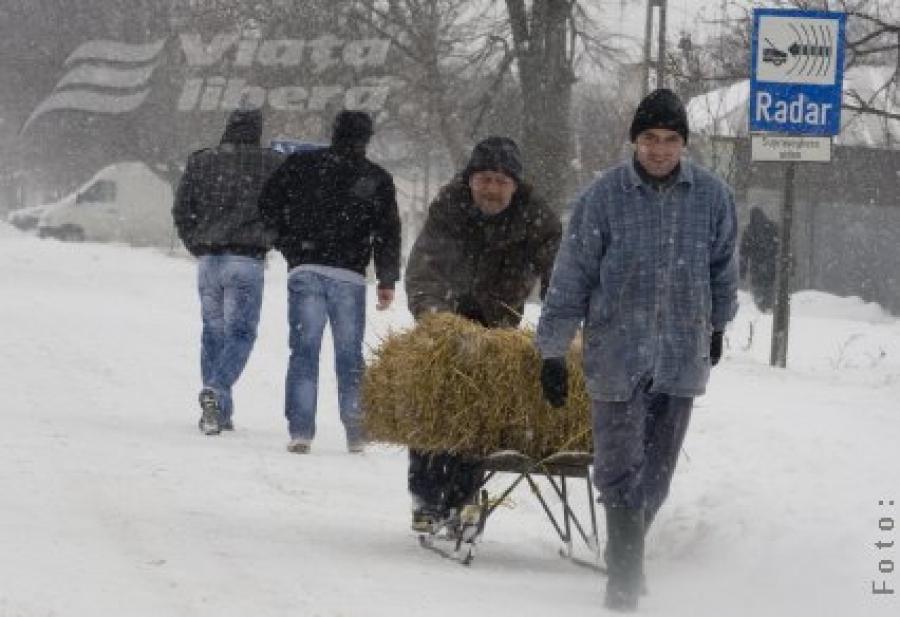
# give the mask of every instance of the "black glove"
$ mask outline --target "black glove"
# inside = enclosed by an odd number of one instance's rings
[[[723,331],[713,331],[710,342],[710,358],[711,366],[716,366],[721,358],[723,350]]]
[[[455,313],[467,319],[487,327],[483,309],[473,296],[467,294],[463,294],[457,298],[456,308]]]
[[[551,406],[556,407],[562,407],[566,402],[568,391],[567,383],[568,373],[565,358],[548,358],[543,360],[541,370],[541,384],[544,396]]]

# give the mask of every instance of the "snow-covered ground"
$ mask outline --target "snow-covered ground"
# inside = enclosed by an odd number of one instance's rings
[[[336,411],[331,349],[324,348],[320,434],[309,457],[288,454],[281,402],[287,351],[283,261],[271,260],[259,341],[236,395],[236,432],[207,438],[197,432],[199,310],[194,287],[195,267],[189,259],[122,247],[40,241],[0,224],[0,617],[163,616],[531,616],[604,614],[601,576],[560,559],[556,537],[533,496],[523,489],[491,519],[475,562],[468,568],[421,549],[408,528],[405,453],[377,446],[362,456],[347,455]],[[900,594],[873,594],[873,586],[900,589],[900,571],[884,572],[899,564],[900,462],[900,321],[870,304],[808,292],[794,296],[788,370],[767,367],[771,319],[744,305],[728,336],[729,347],[696,411],[672,494],[649,537],[647,567],[652,594],[642,603],[640,614],[693,617],[839,617],[900,614]],[[374,346],[386,329],[410,324],[402,293],[395,308],[383,313],[370,312],[368,340]]]

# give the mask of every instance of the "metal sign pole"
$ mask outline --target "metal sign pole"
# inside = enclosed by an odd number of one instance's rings
[[[781,160],[786,162],[784,193],[777,268],[777,292],[774,310],[770,364],[784,369],[787,363],[791,281],[793,265],[792,235],[796,166],[797,162],[831,161],[831,143],[827,138],[840,133],[846,14],[833,12],[755,8],[753,12],[753,28],[751,44],[751,73],[748,127],[751,133],[764,134],[751,137],[751,161]]]
[[[785,165],[784,196],[781,224],[779,234],[779,241],[776,302],[773,311],[773,324],[770,365],[774,367],[786,368],[787,362],[787,357],[789,334],[790,308],[791,273],[793,264],[792,235],[796,162],[790,162]]]

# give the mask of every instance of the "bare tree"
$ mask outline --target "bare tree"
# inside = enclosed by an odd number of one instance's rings
[[[574,67],[574,40],[571,27],[575,0],[535,0],[528,6],[524,0],[506,0],[518,67],[523,104],[523,142],[529,171],[538,187],[553,201],[560,201],[568,195],[567,185],[571,171],[569,164],[572,152],[570,121],[573,87],[576,82]]]
[[[509,78],[512,56],[506,48],[504,33],[506,29],[502,13],[496,10],[489,0],[359,0],[353,19],[379,36],[389,38],[396,53],[393,66],[397,75],[393,115],[409,138],[433,145],[435,135],[457,167],[464,162],[473,138],[480,132],[489,109]]]
[[[900,121],[900,114],[891,110],[900,107],[900,36],[900,10],[895,3],[876,3],[859,0],[841,0],[840,2],[826,3],[824,9],[844,11],[848,15],[847,52],[846,67],[851,67],[866,64],[880,64],[884,66],[893,66],[893,76],[878,89],[867,96],[851,90],[844,93],[853,103],[844,103],[843,108],[850,110]]]
[[[522,140],[529,174],[537,186],[559,209],[567,202],[572,186],[572,93],[576,78],[576,66],[581,56],[603,63],[613,47],[596,35],[599,30],[586,3],[569,0],[505,0],[505,13],[496,10],[496,4],[488,1],[436,0],[361,0],[360,18],[383,36],[390,36],[411,69],[403,74],[407,89],[406,102],[417,103],[418,125],[427,132],[433,125],[454,162],[462,163],[473,140],[491,128],[509,125],[510,116],[521,112],[514,135]],[[516,99],[509,99],[512,84],[518,87]]]

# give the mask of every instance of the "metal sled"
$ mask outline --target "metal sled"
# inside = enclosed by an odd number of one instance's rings
[[[478,513],[477,522],[473,519],[471,510],[463,523],[456,512],[446,521],[442,521],[430,534],[419,535],[422,545],[469,566],[474,558],[475,549],[487,521],[504,501],[524,480],[528,485],[563,544],[558,554],[574,563],[605,572],[599,540],[595,502],[590,470],[594,455],[584,452],[558,452],[541,459],[535,459],[517,451],[505,450],[494,453],[483,459],[485,475],[479,487],[478,498],[474,506]],[[579,517],[570,503],[569,480],[584,481],[587,493],[588,512]],[[484,485],[499,474],[511,474],[514,478],[498,496],[489,499]],[[537,481],[541,477],[545,478],[560,501],[555,512],[544,496]],[[575,531],[590,553],[592,559],[583,559],[574,555]],[[442,550],[436,539],[448,540],[454,545],[453,550]],[[589,516],[589,526],[582,519]]]

